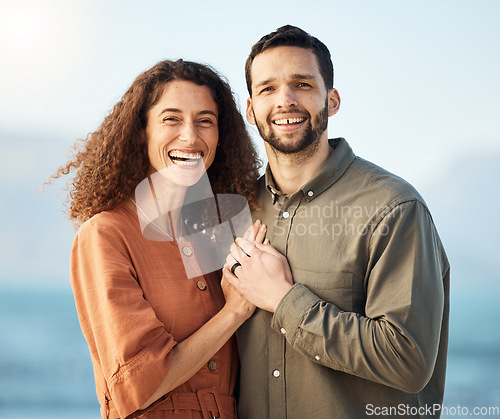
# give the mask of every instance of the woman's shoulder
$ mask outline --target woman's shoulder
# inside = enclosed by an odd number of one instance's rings
[[[95,215],[83,223],[78,230],[78,236],[93,234],[109,234],[121,236],[123,235],[127,236],[135,233],[139,227],[137,217],[133,212],[124,205],[120,205],[110,210],[103,211]]]

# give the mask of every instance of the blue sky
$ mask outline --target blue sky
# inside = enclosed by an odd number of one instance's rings
[[[438,229],[451,232],[455,230],[443,208],[452,213],[462,191],[457,183],[447,188],[448,179],[455,179],[470,167],[471,158],[478,164],[474,173],[482,173],[481,159],[487,158],[486,176],[500,159],[500,126],[498,122],[500,89],[499,31],[497,23],[500,3],[495,1],[349,1],[258,1],[246,2],[222,1],[129,1],[26,0],[10,1],[0,0],[0,186],[3,197],[0,213],[0,284],[33,284],[37,275],[52,284],[67,286],[68,257],[74,230],[61,213],[61,196],[56,192],[65,182],[57,183],[41,195],[36,190],[58,165],[64,163],[73,142],[95,129],[139,73],[164,58],[182,58],[209,63],[227,77],[243,110],[247,96],[243,68],[251,45],[263,35],[286,23],[299,26],[322,40],[331,50],[335,68],[335,83],[342,100],[340,112],[330,119],[329,135],[346,137],[357,154],[382,166],[407,179],[423,192],[428,191],[436,210]],[[485,252],[496,252],[498,241],[491,237]],[[249,128],[262,153],[261,141],[253,127]],[[449,190],[457,190],[453,198],[442,198]],[[480,182],[465,176],[470,188]]]

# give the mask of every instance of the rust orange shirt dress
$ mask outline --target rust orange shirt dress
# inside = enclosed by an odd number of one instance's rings
[[[197,330],[224,306],[224,298],[220,286],[220,271],[192,278],[187,277],[181,254],[193,256],[190,261],[196,269],[196,255],[189,242],[157,241],[144,239],[136,213],[122,205],[112,210],[97,214],[81,226],[74,240],[71,256],[71,282],[81,328],[88,344],[93,365],[97,392],[103,418],[141,417],[146,418],[173,418],[235,417],[235,404],[232,396],[237,376],[238,360],[234,337],[222,347],[201,370],[185,383],[160,399],[144,411],[138,411],[160,385],[167,373],[172,359],[172,348]]]

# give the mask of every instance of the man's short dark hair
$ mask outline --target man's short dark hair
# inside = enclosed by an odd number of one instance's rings
[[[300,28],[290,25],[286,25],[277,29],[276,31],[262,37],[252,48],[249,56],[246,61],[245,68],[245,73],[247,88],[251,97],[252,93],[251,88],[251,66],[256,56],[272,48],[280,46],[290,46],[299,47],[312,50],[317,58],[319,69],[324,81],[325,85],[328,90],[333,88],[334,71],[330,53],[326,45]]]

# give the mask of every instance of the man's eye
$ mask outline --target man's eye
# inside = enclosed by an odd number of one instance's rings
[[[269,87],[271,86],[267,87],[266,87],[261,90],[260,93],[265,93],[270,92],[274,90],[273,87]]]
[[[302,82],[298,84],[298,87],[311,87],[311,85],[307,83],[303,82]]]

